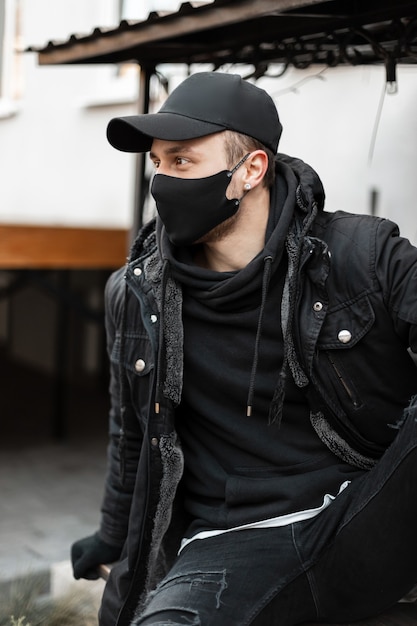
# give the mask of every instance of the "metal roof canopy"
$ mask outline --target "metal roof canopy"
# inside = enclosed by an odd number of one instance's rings
[[[123,21],[114,29],[95,28],[89,35],[73,34],[65,41],[57,42],[51,41],[43,47],[30,47],[30,51],[37,52],[40,65],[103,63],[137,62],[144,68],[152,68],[161,63],[212,63],[216,68],[227,63],[254,64],[258,69],[270,63],[282,63],[302,68],[318,62],[333,66],[343,63],[357,64],[386,63],[391,59],[396,63],[417,63],[417,0],[299,0],[217,0],[208,4],[186,2],[175,13],[151,13],[146,20],[138,22]]]

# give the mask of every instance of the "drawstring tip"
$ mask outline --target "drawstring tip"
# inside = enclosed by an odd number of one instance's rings
[[[251,417],[252,413],[252,406],[250,405],[248,405],[247,408],[246,416],[249,417]]]
[[[159,414],[160,410],[160,404],[161,403],[157,402],[155,404],[155,413],[158,414]]]

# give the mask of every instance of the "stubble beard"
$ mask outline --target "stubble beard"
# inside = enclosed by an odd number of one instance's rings
[[[241,216],[241,207],[239,206],[237,212],[216,226],[197,240],[194,244],[208,244],[217,243],[231,234],[236,228]],[[228,198],[239,198],[238,190],[234,188],[232,180],[229,193],[227,195]]]
[[[202,244],[210,244],[217,243],[224,239],[232,233],[235,229],[240,217],[239,210],[236,213],[219,224],[197,240],[193,245]]]

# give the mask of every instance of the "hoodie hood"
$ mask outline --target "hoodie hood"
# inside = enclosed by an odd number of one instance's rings
[[[277,166],[281,165],[283,168],[287,168],[291,171],[298,181],[298,186],[301,204],[303,204],[306,210],[316,204],[318,212],[324,210],[325,196],[324,188],[320,178],[316,171],[309,165],[299,159],[280,153],[276,157]]]

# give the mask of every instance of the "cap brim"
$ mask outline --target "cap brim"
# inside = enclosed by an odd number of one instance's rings
[[[138,153],[150,151],[154,138],[172,141],[181,141],[201,137],[224,130],[224,126],[219,125],[168,112],[161,112],[153,114],[147,114],[115,118],[110,121],[107,128],[107,139],[112,146],[120,151]]]

